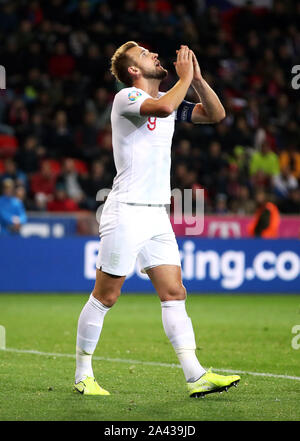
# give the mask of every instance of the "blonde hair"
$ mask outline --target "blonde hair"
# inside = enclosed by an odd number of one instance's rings
[[[133,61],[131,57],[127,53],[128,50],[139,45],[134,41],[128,41],[118,48],[115,52],[111,59],[111,69],[110,67],[111,72],[115,77],[119,81],[123,83],[128,86],[132,86],[132,78],[128,71],[128,68]]]

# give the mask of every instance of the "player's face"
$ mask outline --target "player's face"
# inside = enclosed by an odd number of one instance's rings
[[[158,54],[151,52],[147,49],[140,46],[135,47],[130,49],[130,52],[128,51],[129,54],[134,61],[137,68],[139,68],[144,78],[151,79],[156,79],[160,80],[164,79],[167,75],[168,71],[162,67],[158,58]]]

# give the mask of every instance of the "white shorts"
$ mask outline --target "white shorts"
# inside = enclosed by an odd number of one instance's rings
[[[165,206],[151,206],[133,205],[113,200],[108,198],[105,203],[101,216],[99,229],[100,235],[100,243],[96,266],[99,269],[113,275],[125,276],[134,270],[136,260],[140,269],[143,273],[148,268],[164,264],[181,266],[180,254],[174,233]]]

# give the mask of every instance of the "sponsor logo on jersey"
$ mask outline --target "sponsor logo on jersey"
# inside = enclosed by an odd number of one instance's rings
[[[129,100],[133,102],[135,101],[142,95],[141,92],[135,90],[130,92],[129,91],[128,98]]]

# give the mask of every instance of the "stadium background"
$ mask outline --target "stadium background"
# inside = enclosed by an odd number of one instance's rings
[[[298,245],[300,230],[300,108],[297,89],[292,87],[292,68],[299,62],[300,40],[299,26],[300,3],[295,1],[209,1],[127,0],[123,2],[55,0],[44,2],[34,1],[1,1],[0,18],[1,65],[6,68],[6,90],[1,90],[0,111],[0,184],[8,178],[14,180],[16,196],[24,203],[28,218],[18,234],[7,234],[3,227],[0,240],[2,244],[1,261],[1,291],[48,291],[55,290],[68,291],[89,291],[92,285],[91,270],[94,266],[98,229],[95,214],[99,205],[96,196],[98,189],[111,188],[115,170],[112,151],[110,114],[113,97],[121,87],[109,73],[110,59],[116,48],[126,40],[135,40],[151,50],[158,51],[161,62],[169,71],[169,75],[162,85],[162,91],[170,88],[176,80],[173,64],[176,49],[182,43],[188,44],[197,56],[204,76],[220,98],[226,109],[226,119],[216,125],[193,125],[182,123],[177,125],[173,141],[171,187],[181,189],[204,189],[206,223],[202,234],[186,238],[186,225],[173,225],[183,253],[183,277],[190,291],[299,292],[300,259]],[[235,240],[249,237],[248,225],[256,209],[255,196],[262,189],[281,212],[281,223],[277,241],[254,240]],[[123,288],[129,291],[151,291],[150,284],[137,269]],[[58,266],[59,257],[69,250],[73,257],[68,261],[68,254]],[[81,275],[75,285],[73,272]],[[191,88],[187,99],[195,99]]]

